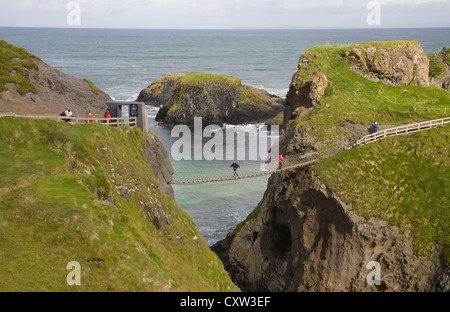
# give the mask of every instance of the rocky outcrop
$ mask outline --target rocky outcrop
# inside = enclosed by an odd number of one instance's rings
[[[380,81],[390,86],[409,85],[416,85],[426,87],[430,85],[429,72],[429,60],[418,42],[410,41],[394,41],[390,42],[377,42],[360,44],[356,44],[343,53],[342,57],[349,63],[353,71],[372,81],[376,82]],[[284,111],[284,124],[300,116],[320,103],[325,94],[327,89],[333,90],[333,84],[314,61],[321,56],[316,52],[309,50],[301,55],[298,65],[298,70],[294,75],[286,99],[286,105]]]
[[[294,75],[286,99],[286,105],[284,109],[284,117],[283,121],[285,125],[290,120],[294,119],[313,107],[322,100],[321,99],[325,93],[326,88],[331,85],[326,76],[318,70],[319,71],[314,71],[309,75],[304,76],[304,74],[301,70],[311,63],[311,61],[317,58],[316,54],[307,51],[301,55],[298,65],[298,70]]]
[[[184,76],[185,74],[167,74],[159,79],[152,82],[150,86],[145,89],[141,91],[136,101],[139,102],[144,102],[148,105],[158,107],[162,106],[167,103],[170,99],[176,83],[180,77]]]
[[[8,52],[17,50],[22,51],[20,60],[14,53],[8,60],[2,60],[6,66],[11,66],[12,70],[6,77],[2,77],[0,81],[4,81],[4,90],[0,92],[0,112],[11,113],[22,115],[39,115],[56,116],[60,114],[66,107],[70,107],[75,117],[86,117],[90,111],[94,117],[103,117],[106,109],[105,101],[111,101],[111,97],[98,88],[88,79],[80,79],[62,72],[57,69],[50,66],[35,56],[29,53],[23,53],[24,50],[17,48],[2,41],[1,43]],[[28,90],[22,91],[19,85],[15,82],[21,73],[29,86],[32,86]]]
[[[357,44],[356,47],[345,53],[344,57],[351,64],[354,71],[373,81],[381,81],[390,86],[407,85],[412,84],[426,87],[429,86],[429,61],[422,48],[419,43],[409,42],[404,44],[386,45]]]
[[[335,193],[316,178],[311,168],[307,168],[273,175],[270,179],[258,214],[254,219],[247,222],[239,232],[216,244],[212,248],[220,257],[235,283],[244,291],[269,291],[274,292],[299,291],[450,291],[450,271],[441,261],[437,264],[429,258],[414,255],[412,247],[412,239],[396,227],[390,225],[384,220],[372,218],[367,220],[353,213],[351,205],[344,203]],[[373,270],[372,260],[380,264],[381,281],[379,285],[368,285],[367,278]]]
[[[148,104],[157,106],[163,104],[158,113],[156,120],[168,125],[183,124],[193,126],[195,117],[202,117],[204,126],[215,124],[221,125],[225,123],[232,124],[237,124],[261,122],[274,117],[283,110],[284,102],[281,98],[273,96],[262,90],[250,86],[242,85],[240,79],[230,76],[201,73],[191,73],[187,74],[166,75],[143,91],[138,99]]]
[[[165,194],[169,196],[174,197],[174,193],[173,189],[171,185],[172,179],[172,175],[174,174],[174,170],[169,157],[168,153],[166,149],[162,143],[153,133],[150,132],[146,134],[146,143],[142,146],[149,165],[152,171],[155,175],[158,180],[159,184],[159,189]]]

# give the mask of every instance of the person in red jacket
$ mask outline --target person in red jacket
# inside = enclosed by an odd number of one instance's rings
[[[279,158],[279,165],[278,169],[281,169],[282,168],[282,164],[284,161],[284,159],[282,155],[280,153]]]
[[[91,113],[90,112],[86,118],[88,118],[88,123],[90,124],[94,122],[93,117]]]
[[[111,114],[109,108],[105,114],[105,118],[111,118]],[[111,122],[110,119],[107,119],[106,122],[109,123]]]

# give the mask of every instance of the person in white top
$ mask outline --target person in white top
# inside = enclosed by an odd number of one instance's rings
[[[73,115],[73,114],[69,107],[67,107],[65,113],[66,117],[72,117]],[[65,119],[66,122],[70,122],[72,120],[70,119]]]

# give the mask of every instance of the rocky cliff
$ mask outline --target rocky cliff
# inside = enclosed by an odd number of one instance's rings
[[[88,79],[80,79],[62,72],[48,65],[37,57],[23,49],[13,46],[4,41],[0,41],[1,58],[0,83],[0,112],[5,112],[26,115],[59,115],[66,107],[70,107],[75,116],[84,117],[90,112],[96,117],[103,117],[106,109],[105,101],[110,101],[111,97],[97,87]]]
[[[442,207],[449,207],[448,197],[442,198],[448,184],[448,129],[406,138],[395,138],[365,147],[339,153],[311,167],[278,173],[271,176],[263,199],[253,213],[222,241],[211,247],[219,256],[236,284],[244,291],[450,291],[449,247],[448,243],[450,214]],[[437,94],[444,100],[434,103],[436,108],[448,106],[450,98],[446,91],[413,83],[397,88],[365,78],[355,70],[347,56],[361,45],[314,47],[301,55],[298,71],[294,74],[287,100],[285,114],[285,130],[280,139],[280,152],[285,156],[311,153],[331,147],[339,149],[370,132],[370,123],[377,121],[384,127],[437,117],[417,114],[413,115],[414,105],[426,103]],[[394,55],[383,55],[391,60],[396,59],[398,51],[405,51],[403,42],[363,44],[381,49],[389,46]],[[373,269],[372,260],[380,265],[381,277],[379,285],[368,284],[367,278]],[[410,66],[421,68],[429,63],[426,62]],[[426,185],[434,185],[433,191]]]
[[[397,42],[393,44],[387,43],[381,43],[358,44],[343,56],[352,64],[352,69],[365,77],[374,81],[381,81],[389,85],[408,85],[410,84],[422,86],[429,86],[429,61],[422,48],[417,42],[409,41],[403,43]]]
[[[316,291],[450,291],[450,268],[441,262],[437,264],[432,261],[433,257],[419,257],[413,253],[412,238],[400,229],[379,218],[366,219],[357,215],[350,206],[344,202],[328,187],[315,176],[311,168],[275,175],[270,178],[269,185],[256,218],[250,221],[237,233],[228,237],[212,248],[220,257],[235,283],[244,291],[269,291],[273,292]],[[377,261],[381,267],[381,284],[372,286],[367,284],[367,277],[373,268],[367,268],[371,261]],[[435,250],[434,257],[440,257],[440,252]]]
[[[264,121],[273,117],[283,110],[284,101],[280,98],[273,96],[262,90],[250,86],[242,85],[241,80],[235,77],[202,73],[191,73],[187,74],[167,75],[151,84],[147,89],[143,90],[137,100],[142,101],[149,105],[162,106],[155,120],[171,125],[180,124],[193,125],[194,117],[202,117],[204,126],[212,124],[221,125],[225,123],[232,124],[252,123]]]

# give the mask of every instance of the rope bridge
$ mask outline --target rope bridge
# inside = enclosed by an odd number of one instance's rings
[[[233,170],[228,166],[231,164],[225,164],[222,162],[201,162],[197,165],[195,170],[182,170],[178,171],[174,174],[172,184],[192,184],[225,181],[257,177],[312,165],[318,162],[322,159],[330,157],[344,149],[356,148],[357,146],[372,143],[391,136],[407,135],[421,131],[446,125],[450,123],[450,117],[418,123],[392,128],[365,136],[353,144],[328,144],[324,142],[317,144],[322,146],[316,151],[305,154],[299,154],[286,156],[280,168],[277,160],[274,164],[269,161],[265,163],[242,163],[238,171],[239,176],[233,178]]]
[[[229,167],[230,163],[224,164],[224,162],[216,161],[200,162],[196,165],[196,169],[184,170],[176,171],[173,177],[171,184],[192,184],[213,182],[226,181],[250,178],[262,176],[297,168],[305,167],[315,164],[320,160],[331,156],[342,150],[341,146],[335,144],[331,146],[325,146],[317,151],[312,152],[286,156],[280,168],[277,155],[276,162],[270,162],[270,158],[266,163],[254,162],[245,162],[241,163],[237,162],[241,167],[237,171],[239,175],[233,178],[233,169]]]

